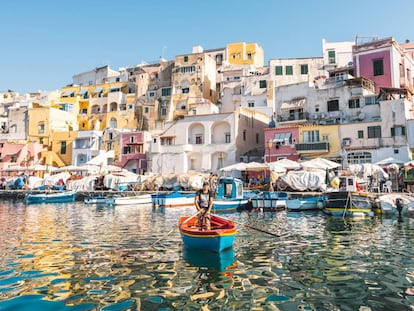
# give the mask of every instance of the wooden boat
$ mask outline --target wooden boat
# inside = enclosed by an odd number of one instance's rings
[[[236,260],[235,257],[234,249],[231,247],[221,252],[213,252],[206,250],[194,249],[184,248],[183,257],[190,265],[202,268],[210,268],[214,269],[218,271],[224,271],[232,268]]]
[[[175,207],[190,206],[194,206],[196,192],[186,193],[175,191],[173,192],[162,192],[156,193],[151,195],[153,207]]]
[[[373,194],[365,192],[339,191],[327,192],[325,194],[326,198],[324,203],[323,212],[328,215],[346,217],[370,216],[374,216],[374,200],[375,198]]]
[[[116,206],[117,205],[128,205],[147,204],[151,204],[152,202],[151,195],[149,194],[140,194],[142,195],[128,196],[114,196],[113,198],[114,202],[112,203]]]
[[[252,209],[261,209],[264,211],[275,211],[285,209],[287,201],[289,198],[289,194],[286,192],[274,192],[264,191],[257,194],[256,196],[251,198]]]
[[[76,198],[76,191],[64,191],[60,192],[48,192],[37,194],[27,194],[25,198],[25,203],[28,204],[50,203],[61,203],[74,202]]]
[[[113,197],[101,196],[92,196],[90,197],[85,197],[84,199],[84,203],[87,204],[103,204],[110,205],[114,204],[114,199]]]
[[[240,179],[224,176],[219,178],[217,188],[217,194],[213,202],[212,211],[217,212],[230,212],[234,211],[247,209],[250,202],[248,198],[244,196],[243,187],[243,183]]]
[[[304,195],[300,197],[292,198],[286,201],[286,209],[289,211],[296,211],[317,210],[322,210],[324,204],[325,198],[325,196],[321,194],[313,194],[315,195],[310,195],[308,196]]]
[[[216,252],[220,252],[231,247],[234,243],[235,235],[237,231],[234,222],[212,215],[211,218],[211,230],[200,230],[197,216],[189,217],[186,216],[180,217],[179,224],[179,228],[185,247],[192,249],[201,249]]]

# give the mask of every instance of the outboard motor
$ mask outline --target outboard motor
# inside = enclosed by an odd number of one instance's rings
[[[401,217],[401,215],[403,207],[403,200],[400,198],[396,198],[396,206],[398,213],[399,217]]]

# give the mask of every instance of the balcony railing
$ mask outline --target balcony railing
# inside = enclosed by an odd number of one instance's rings
[[[325,152],[329,152],[329,143],[327,142],[318,142],[314,143],[304,143],[296,144],[296,149],[298,153],[311,153],[318,152],[322,153]]]
[[[299,113],[294,113],[290,114],[290,113],[279,114],[277,117],[278,122],[283,122],[300,121],[307,120],[309,117],[309,113],[305,112],[301,112]]]

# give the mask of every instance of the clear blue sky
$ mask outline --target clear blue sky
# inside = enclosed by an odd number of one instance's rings
[[[364,36],[393,37],[400,42],[407,40],[414,42],[414,0],[260,0],[256,1],[240,0],[235,1],[225,0],[82,0],[6,0],[1,3],[0,32],[0,91],[14,90],[21,93],[39,90],[55,90],[71,83],[73,75],[107,64],[113,69],[157,60],[161,56],[169,60],[179,54],[190,53],[193,45],[200,45],[206,49],[225,47],[228,42],[256,42],[264,48],[266,60],[276,58],[322,56],[321,42],[324,37],[328,42],[353,41],[357,35]]]

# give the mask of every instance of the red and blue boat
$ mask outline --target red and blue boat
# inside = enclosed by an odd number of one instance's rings
[[[199,228],[197,215],[190,217],[186,216],[180,217],[179,224],[179,228],[185,247],[192,249],[201,249],[216,252],[218,253],[224,250],[232,248],[237,230],[234,222],[214,215],[211,215],[211,230],[202,230]]]

